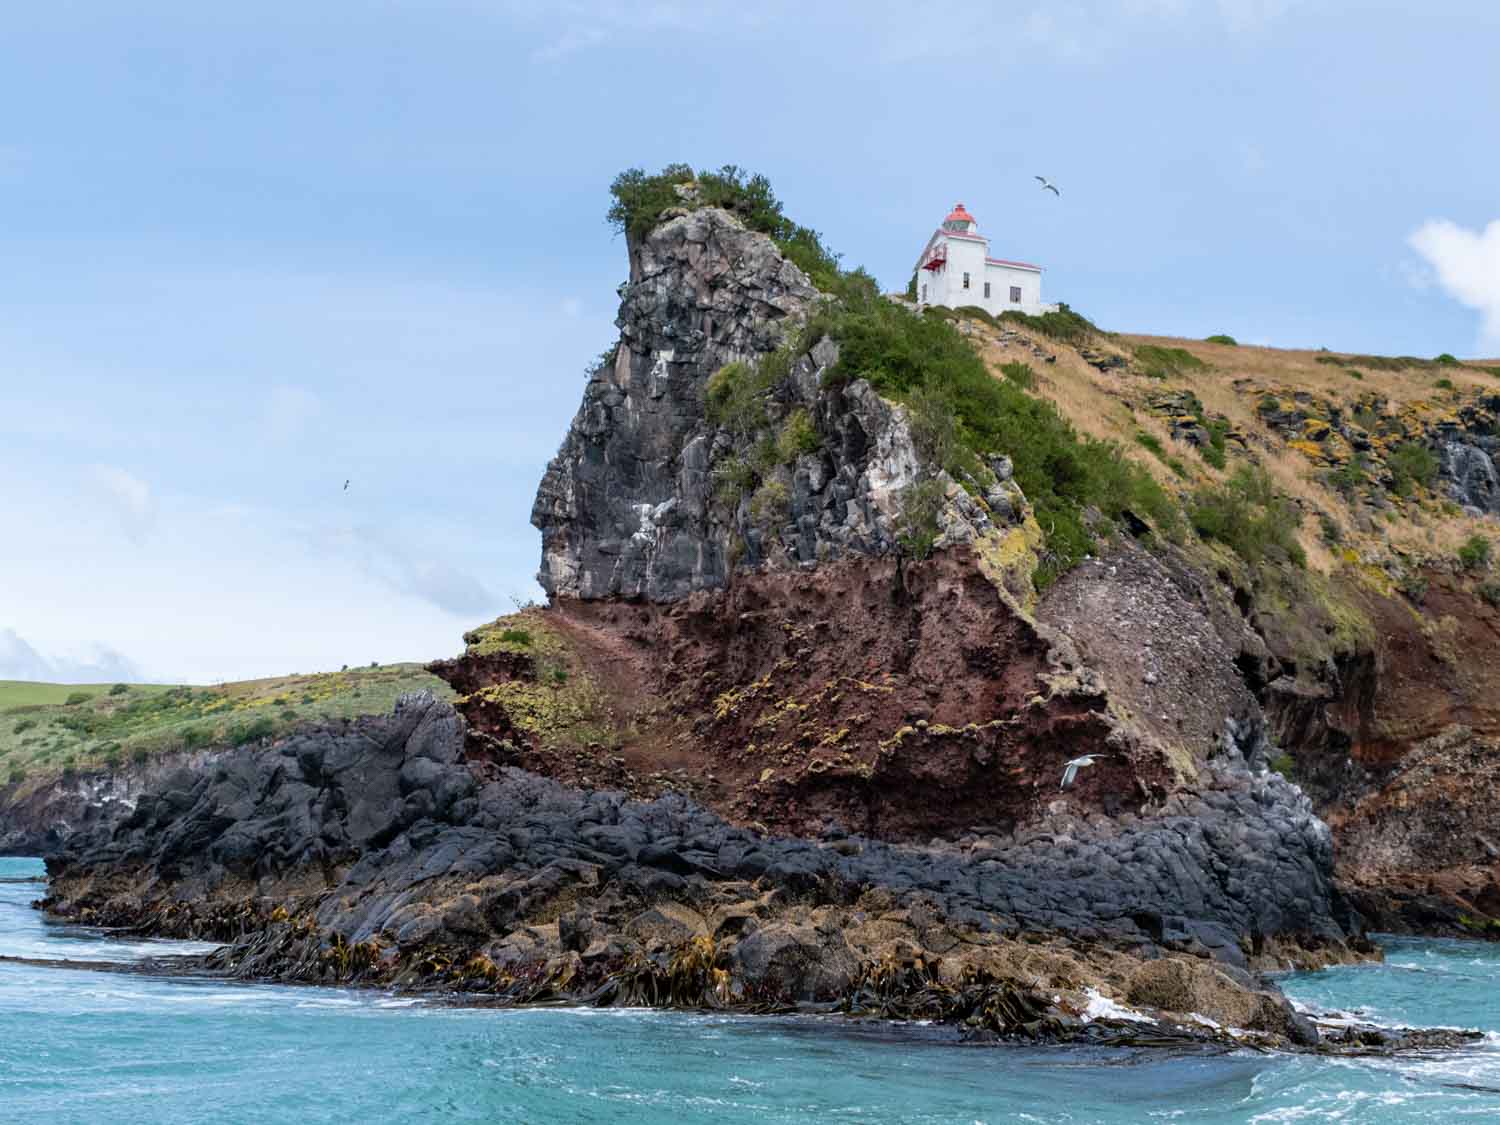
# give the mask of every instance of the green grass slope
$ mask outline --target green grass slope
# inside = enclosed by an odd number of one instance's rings
[[[331,720],[389,711],[400,693],[425,689],[444,699],[452,698],[451,688],[416,664],[394,664],[327,673],[286,676],[203,687],[129,684],[79,686],[0,680],[0,784],[79,769],[146,761],[155,754],[198,747],[240,745],[282,733],[301,722]]]

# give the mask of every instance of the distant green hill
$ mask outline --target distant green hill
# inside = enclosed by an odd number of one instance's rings
[[[73,685],[0,680],[0,784],[77,769],[144,761],[158,753],[197,747],[244,744],[283,733],[300,722],[337,719],[389,711],[400,693],[425,689],[444,699],[453,698],[451,688],[418,665],[407,663],[352,669],[340,672],[278,677],[211,686],[120,684]]]

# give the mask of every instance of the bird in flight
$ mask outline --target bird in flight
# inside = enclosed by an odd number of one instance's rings
[[[1060,791],[1066,789],[1072,784],[1081,768],[1085,768],[1093,765],[1097,759],[1110,756],[1105,754],[1088,754],[1066,762],[1060,785]]]
[[[346,479],[343,486],[343,490],[347,491],[351,482],[347,479]]]
[[[1056,195],[1060,197],[1060,190],[1043,176],[1037,175],[1034,178],[1039,181],[1042,186],[1042,190],[1050,190]]]

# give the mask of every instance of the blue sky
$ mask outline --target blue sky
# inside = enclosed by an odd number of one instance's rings
[[[1044,263],[1046,298],[1066,300],[1107,328],[1363,351],[1500,355],[1499,6],[1487,0],[1410,3],[1273,0],[1018,0],[1012,3],[534,3],[499,0],[266,0],[254,5],[53,0],[9,7],[0,48],[0,520],[0,675],[211,680],[451,654],[463,629],[533,595],[539,542],[527,519],[536,483],[579,400],[585,364],[609,343],[625,248],[603,222],[609,180],[624,166],[732,162],[768,174],[792,215],[899,288],[931,227],[962,199],[1000,254]],[[1061,199],[1037,190],[1035,172],[1061,185]]]

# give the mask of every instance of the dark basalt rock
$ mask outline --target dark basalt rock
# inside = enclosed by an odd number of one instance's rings
[[[538,581],[550,596],[583,599],[642,597],[662,603],[726,586],[732,569],[766,563],[795,566],[851,555],[883,555],[895,551],[899,491],[918,477],[919,462],[902,409],[883,400],[862,380],[824,388],[822,376],[838,359],[837,347],[825,338],[794,358],[787,376],[767,395],[765,432],[745,436],[720,428],[705,416],[704,395],[709,377],[731,360],[754,364],[778,348],[823,297],[767,236],[748,230],[728,213],[707,207],[667,220],[630,247],[631,278],[621,291],[619,343],[585,386],[582,405],[539,487],[531,518],[543,537],[543,559]],[[757,505],[750,494],[725,497],[720,486],[726,464],[750,461],[756,441],[770,437],[795,410],[805,410],[820,438],[819,449],[793,457],[765,474],[776,500]],[[940,521],[948,543],[968,541],[992,527],[992,519],[944,474],[940,474],[950,501]],[[992,504],[1002,522],[1019,522],[1024,501],[1017,486],[1008,483]]]
[[[596,899],[710,901],[715,885],[752,884],[821,902],[846,903],[878,888],[984,931],[1040,931],[1191,952],[1240,966],[1264,939],[1282,936],[1337,948],[1349,936],[1330,882],[1332,855],[1328,831],[1298,792],[1274,774],[1216,773],[1199,795],[1172,797],[1157,815],[1121,821],[1056,817],[1013,838],[981,837],[966,845],[912,846],[856,837],[816,840],[758,835],[674,794],[644,803],[613,792],[572,790],[516,769],[496,770],[485,780],[463,761],[463,722],[450,707],[424,695],[403,698],[393,716],[295,735],[272,747],[226,757],[180,772],[117,818],[69,837],[47,862],[55,891],[49,905],[61,915],[140,925],[146,899],[192,903],[259,893],[314,875],[325,887],[316,909],[318,924],[354,944],[382,936],[400,944],[504,939],[569,887]],[[760,954],[746,948],[744,965],[772,965],[786,975],[784,945],[808,944],[794,934]],[[471,882],[503,875],[504,887],[455,906],[453,881]],[[826,959],[809,972],[820,981],[830,970]],[[776,931],[760,931],[759,945],[771,944]]]

